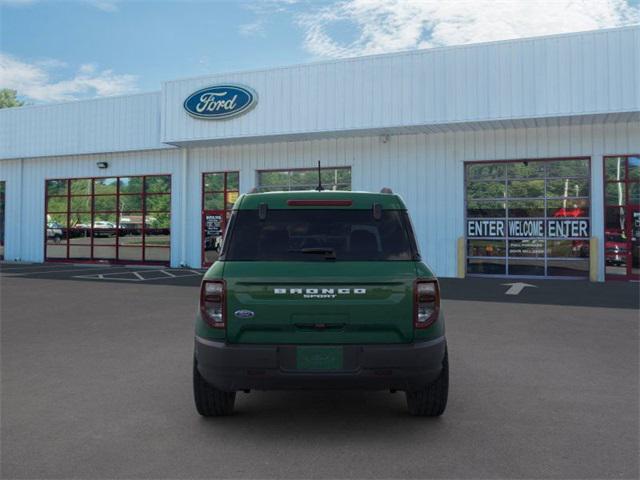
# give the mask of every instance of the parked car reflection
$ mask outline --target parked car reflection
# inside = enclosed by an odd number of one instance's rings
[[[48,222],[47,225],[47,233],[46,231],[48,241],[52,241],[55,243],[60,243],[64,237],[63,228],[58,222]]]

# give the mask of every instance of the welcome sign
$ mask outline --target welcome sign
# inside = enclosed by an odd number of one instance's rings
[[[542,237],[553,238],[589,238],[590,232],[589,223],[589,219],[513,219],[509,220],[497,219],[475,219],[471,220],[467,220],[467,237],[472,238],[538,238]]]
[[[183,105],[188,114],[196,118],[214,120],[231,118],[242,114],[254,107],[257,102],[257,94],[247,86],[227,84],[229,85],[216,85],[201,89],[193,93],[185,100]]]

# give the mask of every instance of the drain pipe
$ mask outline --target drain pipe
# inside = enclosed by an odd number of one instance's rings
[[[182,180],[181,191],[182,189],[181,216],[181,258],[180,267],[184,268],[187,267],[187,248],[186,244],[187,240],[187,225],[188,205],[190,196],[187,189],[188,185],[188,148],[183,148],[182,157],[182,170],[181,174]]]

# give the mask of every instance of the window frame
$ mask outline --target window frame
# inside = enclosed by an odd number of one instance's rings
[[[154,174],[94,177],[44,178],[44,260],[52,262],[98,263],[131,264],[149,264],[170,265],[171,233],[172,174],[159,173]],[[66,215],[65,233],[63,238],[66,244],[66,252],[64,257],[47,257],[48,236],[47,235],[49,214]],[[164,228],[147,227],[146,220],[147,214],[169,214],[169,240],[168,245],[147,245],[147,232],[164,230]],[[122,237],[120,219],[124,213],[139,215],[142,219],[140,230],[141,246],[129,247],[120,243]],[[70,234],[72,214],[88,215],[90,219],[90,226],[86,230],[90,239],[88,244],[72,243]],[[102,216],[113,215],[115,219],[113,233],[113,243],[103,244],[95,242],[96,231],[105,229],[95,229],[96,215]],[[146,205],[147,196],[166,195],[169,199],[168,210],[155,210],[151,212],[147,212]],[[147,193],[146,188],[147,179],[154,177],[168,177],[168,191]],[[122,178],[142,178],[142,187],[139,193],[120,193],[121,182]],[[141,196],[141,210],[121,210],[120,196]],[[116,197],[116,203],[115,210],[96,210],[95,205],[96,197]],[[50,198],[66,198],[67,204],[67,212],[49,212],[48,207]],[[90,193],[84,193],[77,195],[73,195],[71,189],[71,181],[86,180],[90,181]],[[96,193],[96,181],[105,179],[115,179],[115,192]],[[72,198],[89,198],[90,207],[88,211],[71,212]],[[53,181],[66,182],[66,193],[49,195],[48,184]],[[131,248],[139,248],[141,253],[141,260],[129,260],[121,258],[121,248],[123,252]],[[147,254],[158,249],[165,249],[169,251],[169,258],[165,260],[147,260]],[[80,247],[89,247],[89,258],[77,258],[71,257],[71,246]],[[95,249],[103,247],[113,247],[115,252],[114,258],[103,258],[96,256]]]
[[[0,209],[1,213],[0,218],[0,229],[1,233],[0,238],[0,247],[2,247],[2,252],[0,252],[0,260],[4,260],[5,238],[6,230],[5,232],[6,220],[6,180],[0,180]]]
[[[201,267],[207,267],[213,264],[206,261],[205,238],[206,240],[205,224],[205,220],[207,212],[222,212],[222,223],[221,228],[223,237],[226,230],[231,212],[235,203],[229,205],[228,196],[231,193],[237,193],[236,201],[240,194],[240,170],[225,170],[221,171],[209,171],[201,173],[201,249]],[[206,175],[223,174],[223,190],[206,190]],[[223,209],[206,209],[206,194],[223,194]],[[229,174],[237,174],[238,180],[237,189],[232,188],[228,188],[228,184]]]
[[[296,167],[294,168],[287,168],[265,169],[256,170],[256,189],[258,192],[277,191],[295,191],[299,189],[291,188],[291,173],[304,171],[313,172],[317,172],[317,167]],[[287,189],[279,190],[264,190],[260,183],[260,175],[263,173],[272,173],[277,172],[287,173],[288,177],[288,182]],[[326,171],[348,170],[350,177],[348,188],[348,190],[334,190],[337,191],[352,191],[352,167],[349,165],[344,165],[342,166],[321,166],[320,171],[322,173]],[[274,185],[274,187],[282,187],[282,185]],[[315,188],[309,188],[308,190],[315,190]],[[337,183],[336,185],[342,185]]]
[[[480,237],[468,237],[467,226],[468,220],[476,218],[483,220],[503,220],[507,226],[510,219],[525,219],[546,221],[553,218],[548,215],[548,202],[561,200],[578,201],[586,201],[588,206],[588,215],[572,218],[589,220],[589,235],[593,236],[592,223],[593,211],[592,158],[588,156],[568,156],[566,157],[530,158],[498,160],[465,161],[463,165],[464,172],[463,189],[464,200],[463,205],[464,231],[465,275],[470,276],[484,277],[580,279],[588,279],[588,271],[586,276],[567,276],[549,275],[549,263],[561,261],[574,262],[586,261],[584,257],[557,257],[548,255],[548,242],[556,240],[583,241],[588,243],[589,239],[566,238],[550,239],[546,231],[543,237],[512,238],[507,235],[498,238]],[[547,196],[547,182],[561,179],[586,179],[589,184],[589,196],[564,197],[560,196]],[[544,244],[544,253],[542,257],[527,256],[509,257],[509,240],[533,240],[542,239]],[[509,182],[514,180],[521,181],[543,180],[544,184],[543,197],[508,197]],[[469,201],[504,202],[505,215],[501,217],[468,217]],[[468,198],[467,185],[477,182],[504,182],[504,197]],[[469,240],[505,241],[504,256],[469,256]],[[587,162],[587,172],[583,175],[549,176],[548,164],[561,161],[575,161],[580,160]],[[532,217],[510,216],[508,203],[514,201],[543,201],[544,216]],[[514,275],[509,273],[509,258],[520,261],[544,261],[544,275]],[[510,177],[508,164],[530,162],[543,163],[545,167],[543,174],[529,177]],[[504,171],[502,176],[489,178],[469,178],[468,169],[469,165],[482,165],[484,164],[495,164],[504,165]],[[504,262],[504,273],[498,274],[468,272],[469,260],[480,261],[484,259],[488,259]],[[588,260],[595,252],[589,252]]]
[[[632,217],[632,205],[629,197],[631,184],[640,184],[640,177],[637,179],[631,179],[629,173],[629,157],[640,157],[640,154],[609,154],[603,155],[602,162],[603,171],[602,172],[603,186],[602,195],[603,217],[603,242],[599,249],[605,263],[604,272],[606,281],[625,281],[640,280],[640,274],[633,274],[632,269],[633,265],[627,265],[627,271],[625,275],[619,275],[607,273],[607,267],[606,263],[607,257],[606,247],[607,213],[608,209],[623,209],[626,217],[625,226],[625,232],[634,227],[631,225]],[[624,180],[611,180],[607,178],[606,164],[607,160],[613,158],[624,158],[625,163],[624,176]],[[623,205],[616,205],[607,203],[607,185],[616,183],[623,183],[625,191],[624,193],[625,201]],[[633,262],[633,255],[632,251],[633,247],[631,236],[627,242],[629,248],[628,261]]]

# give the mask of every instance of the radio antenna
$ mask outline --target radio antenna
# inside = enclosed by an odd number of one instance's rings
[[[317,191],[323,191],[324,189],[321,182],[321,163],[322,162],[318,161],[318,182]]]

